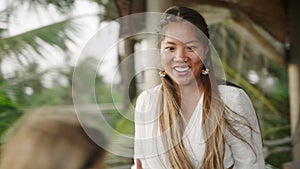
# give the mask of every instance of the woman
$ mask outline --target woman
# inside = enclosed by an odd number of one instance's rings
[[[136,106],[135,119],[135,165],[131,168],[147,168],[158,169],[163,168],[186,169],[196,169],[200,168],[207,169],[260,169],[264,168],[264,161],[262,151],[262,144],[259,125],[256,114],[249,98],[243,90],[237,87],[223,83],[215,77],[212,65],[212,60],[210,55],[208,27],[203,17],[198,13],[190,8],[182,7],[171,7],[162,15],[160,26],[160,30],[159,47],[161,51],[161,57],[162,69],[160,73],[162,84],[152,89],[144,91],[138,98]]]

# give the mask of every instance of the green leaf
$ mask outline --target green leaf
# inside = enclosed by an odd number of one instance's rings
[[[67,42],[69,41],[73,42],[70,36],[70,32],[76,32],[77,29],[72,21],[73,18],[70,18],[63,21],[52,24],[39,28],[17,35],[0,39],[0,59],[6,56],[15,56],[18,60],[21,56],[25,57],[33,51],[38,54],[42,58],[45,51],[43,46],[45,42],[46,43],[54,47],[56,47],[65,51],[68,51]]]
[[[20,118],[23,113],[17,108],[17,104],[12,101],[7,95],[4,91],[0,90],[0,140],[2,141],[4,136],[6,132],[14,123],[18,118]]]
[[[74,6],[74,0],[18,0],[20,1],[16,1],[10,5],[17,6],[21,6],[27,4],[28,4],[30,9],[34,9],[38,6],[46,7],[44,8],[46,9],[51,5],[55,7],[57,11],[61,12],[62,13],[66,13],[70,11]]]

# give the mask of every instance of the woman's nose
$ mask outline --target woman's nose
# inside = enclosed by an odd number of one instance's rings
[[[176,50],[175,55],[175,56],[174,60],[179,61],[185,61],[187,57],[186,54],[185,50],[180,48]]]

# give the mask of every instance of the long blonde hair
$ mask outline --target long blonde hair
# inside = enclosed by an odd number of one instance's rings
[[[233,128],[229,119],[230,114],[237,114],[229,109],[222,101],[219,93],[218,86],[219,84],[213,70],[212,62],[209,51],[203,62],[203,69],[209,68],[209,75],[200,75],[194,78],[201,78],[201,84],[204,89],[204,95],[202,117],[202,129],[206,140],[203,164],[203,169],[224,169],[225,141],[224,133],[226,129],[235,136],[245,142],[247,142],[238,131]],[[171,164],[174,169],[194,169],[194,167],[186,152],[182,140],[183,130],[183,118],[180,112],[180,105],[179,101],[180,99],[176,91],[177,86],[167,74],[161,77],[163,94],[161,114],[159,119],[161,132],[163,132],[162,139],[164,146],[167,150],[168,157]],[[162,17],[159,30],[160,31],[159,46],[160,48],[160,43],[163,38],[164,26],[171,22],[176,22],[181,19],[182,20],[188,21],[193,24],[202,31],[202,35],[199,35],[200,40],[204,45],[208,46],[209,42],[208,41],[209,36],[208,27],[203,17],[197,12],[189,8],[183,7],[172,7],[167,9]],[[252,129],[247,121],[244,125]],[[205,36],[208,38],[200,38]]]

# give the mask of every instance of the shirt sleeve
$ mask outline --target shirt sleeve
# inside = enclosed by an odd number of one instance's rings
[[[235,89],[238,90],[233,96],[235,97],[228,98],[228,100],[226,103],[228,107],[238,114],[232,117],[230,121],[231,124],[238,132],[240,134],[245,138],[247,142],[241,140],[228,131],[225,134],[226,142],[228,145],[231,152],[231,157],[232,155],[234,165],[233,169],[265,169],[263,154],[262,141],[259,124],[256,113],[254,109],[251,101],[247,94],[241,89]],[[251,128],[247,127],[248,124]]]
[[[135,114],[135,130],[134,149],[134,165],[130,168],[132,169],[136,169],[136,159],[142,160],[141,161],[143,169],[145,169],[149,168],[145,160],[145,155],[143,145],[143,139],[145,138],[144,133],[145,129],[145,125],[143,124],[145,120],[145,113],[150,109],[149,102],[150,104],[150,100],[149,96],[146,91],[143,91],[139,96],[136,103]]]

